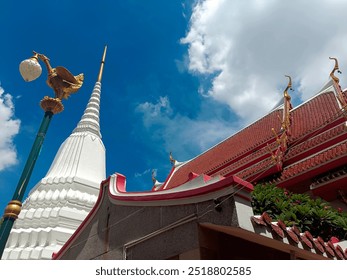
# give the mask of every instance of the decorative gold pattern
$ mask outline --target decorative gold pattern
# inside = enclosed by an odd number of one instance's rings
[[[6,218],[8,218],[17,219],[20,212],[21,212],[21,208],[22,204],[20,201],[16,200],[11,200],[6,207],[4,213],[3,217]]]
[[[281,142],[279,137],[274,128],[272,128],[272,132],[274,135],[274,136],[276,139],[277,144],[280,144]]]
[[[36,60],[39,64],[39,58],[38,53],[34,52],[33,52],[34,54],[30,59]]]
[[[50,111],[54,114],[56,114],[62,112],[64,109],[64,107],[60,99],[46,96],[41,100],[40,105],[41,107],[45,112]]]

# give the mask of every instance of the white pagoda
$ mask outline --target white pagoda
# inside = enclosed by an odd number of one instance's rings
[[[101,84],[103,70],[107,47],[105,47],[98,77],[87,106],[81,119],[72,133],[61,145],[49,170],[44,178],[39,181],[29,194],[23,205],[23,208],[11,231],[2,259],[51,259],[53,253],[60,249],[85,218],[96,202],[101,181],[106,178],[105,157],[105,148],[101,138],[99,119]]]

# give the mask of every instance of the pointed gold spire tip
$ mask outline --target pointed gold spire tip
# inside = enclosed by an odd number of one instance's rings
[[[102,58],[99,72],[97,82],[101,82],[103,73],[104,66],[105,62],[107,47],[107,45],[105,45],[103,54]]]

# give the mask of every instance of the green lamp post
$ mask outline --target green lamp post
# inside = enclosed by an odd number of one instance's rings
[[[3,253],[13,225],[21,210],[22,202],[28,183],[43,143],[47,131],[51,120],[54,114],[62,112],[64,108],[62,102],[61,102],[63,98],[67,99],[71,93],[75,92],[82,86],[84,77],[82,73],[74,77],[65,67],[60,67],[52,68],[47,57],[45,55],[34,52],[32,57],[21,62],[19,69],[24,80],[28,82],[35,80],[41,75],[42,69],[39,63],[39,60],[43,61],[48,71],[48,76],[47,83],[53,90],[55,94],[55,98],[46,96],[41,100],[40,105],[44,111],[44,115],[40,127],[25,165],[12,198],[6,207],[3,216],[3,220],[0,226],[0,260]]]

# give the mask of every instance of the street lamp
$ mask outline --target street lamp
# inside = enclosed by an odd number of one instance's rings
[[[51,120],[54,114],[61,113],[64,109],[62,102],[61,102],[63,98],[67,99],[71,93],[77,92],[83,83],[84,75],[80,74],[74,77],[66,68],[60,66],[53,68],[51,66],[49,60],[45,55],[34,52],[34,55],[30,58],[25,60],[20,63],[19,70],[24,80],[28,82],[35,80],[41,75],[42,69],[39,60],[43,61],[47,69],[48,73],[47,83],[53,90],[56,96],[52,97],[46,96],[41,100],[40,105],[45,113],[35,140],[23,170],[12,199],[8,204],[5,209],[2,222],[0,226],[0,260],[4,250],[10,233],[15,220],[17,219],[21,209],[23,197],[32,172],[40,151],[47,131]]]

